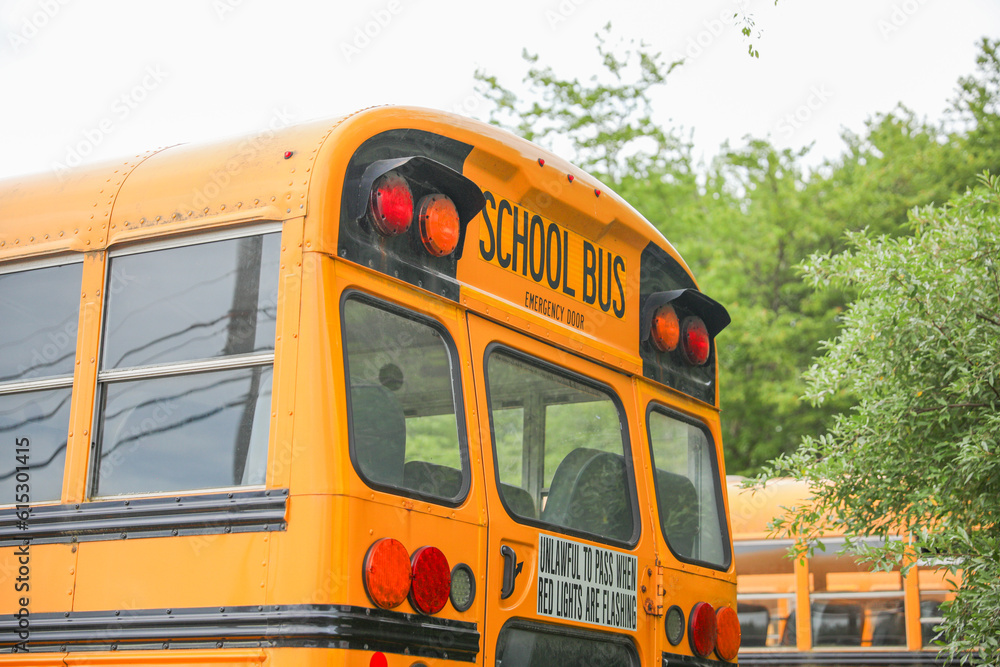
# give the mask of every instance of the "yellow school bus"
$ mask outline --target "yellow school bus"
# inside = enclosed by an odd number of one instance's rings
[[[720,433],[715,336],[730,322],[725,309],[700,291],[680,256],[655,228],[594,178],[534,145],[477,122],[429,110],[387,107],[209,146],[176,146],[101,166],[0,182],[0,503],[0,662],[38,665],[117,664],[336,665],[711,665],[735,663],[740,635]]]
[[[845,544],[845,535],[823,534],[822,545],[809,558],[795,559],[787,557],[793,540],[771,536],[767,525],[787,508],[808,503],[809,493],[805,483],[787,479],[777,480],[758,490],[742,489],[738,477],[729,481],[732,529],[737,566],[738,608],[742,631],[741,663],[745,665],[931,665],[946,662],[934,641],[938,638],[942,603],[954,598],[955,575],[949,576],[941,560],[915,555],[906,577],[899,570],[875,571],[852,555],[841,553]]]

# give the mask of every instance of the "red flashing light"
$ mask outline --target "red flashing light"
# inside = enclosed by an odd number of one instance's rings
[[[372,656],[369,663],[369,667],[388,667],[388,662],[387,658],[384,653],[380,652],[375,652]]]
[[[712,652],[716,645],[717,633],[717,621],[714,608],[710,604],[703,602],[697,602],[692,609],[689,618],[689,639],[693,652],[699,657],[705,658]]]
[[[411,560],[413,576],[410,598],[412,604],[419,612],[430,615],[441,611],[449,598],[451,581],[451,571],[446,558],[441,550],[433,546],[424,546],[414,552]]]
[[[458,246],[460,234],[460,222],[457,210],[452,200],[443,194],[432,194],[424,197],[420,200],[418,218],[421,238],[426,249],[432,256],[441,257],[451,254]]]
[[[414,207],[413,196],[409,186],[405,179],[393,172],[389,172],[380,177],[374,184],[370,193],[368,217],[379,233],[385,236],[394,236],[405,232],[409,227],[413,218]]]
[[[393,538],[384,538],[377,541],[369,548],[364,561],[364,582],[366,590],[373,603],[380,608],[391,609],[401,604],[406,598],[411,586],[412,573],[409,556],[403,544]]]
[[[571,183],[573,182],[575,178],[574,175],[570,174],[568,174],[567,177],[568,181]]]
[[[741,629],[737,614],[731,607],[726,606],[718,609],[716,614],[717,628],[716,652],[721,659],[728,661],[736,659],[741,643]]]
[[[651,329],[651,335],[654,345],[662,352],[670,352],[676,348],[680,340],[680,323],[675,310],[671,305],[666,305],[659,308],[653,318]]]
[[[700,366],[707,362],[710,352],[710,339],[707,328],[702,319],[696,316],[688,316],[683,321],[681,327],[681,335],[685,356],[691,365]]]

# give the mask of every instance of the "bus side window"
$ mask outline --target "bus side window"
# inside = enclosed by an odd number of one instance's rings
[[[101,363],[98,379],[98,448],[92,464],[92,491],[94,496],[181,491],[259,485],[265,483],[278,287],[279,234],[273,233],[112,256],[109,262]]]
[[[536,520],[559,529],[584,532],[603,539],[624,542],[631,540],[636,528],[633,493],[629,481],[631,472],[627,464],[626,433],[619,407],[607,389],[549,367],[501,350],[493,350],[487,360],[487,380],[499,492],[509,512],[520,519]]]
[[[355,293],[344,300],[343,308],[343,336],[349,388],[352,459],[361,477],[370,485],[406,495],[416,494],[448,502],[458,502],[469,486],[469,468],[465,451],[463,422],[454,397],[459,395],[455,351],[445,331],[432,321]]]
[[[0,433],[5,443],[5,456],[0,462],[0,504],[55,501],[61,496],[69,420],[69,407],[76,349],[82,262],[0,274],[0,393]],[[44,388],[32,384],[40,381],[46,383]]]
[[[726,524],[722,511],[721,486],[715,456],[715,448],[709,433],[703,426],[671,414],[662,408],[650,407],[647,417],[652,459],[656,472],[654,476],[658,512],[663,535],[674,554],[682,560],[700,562],[717,569],[727,569],[731,560],[729,551]]]

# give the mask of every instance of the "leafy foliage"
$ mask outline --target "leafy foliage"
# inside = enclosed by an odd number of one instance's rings
[[[1000,179],[983,177],[982,186],[942,206],[923,208],[910,215],[914,236],[892,237],[864,232],[850,234],[847,252],[815,255],[804,265],[808,282],[819,288],[832,287],[858,294],[843,316],[843,330],[807,374],[809,399],[818,406],[845,391],[858,399],[853,409],[838,414],[826,436],[805,437],[799,450],[774,461],[760,481],[777,476],[807,480],[814,495],[812,505],[794,508],[775,524],[779,531],[810,537],[829,529],[852,537],[873,536],[885,538],[885,546],[865,553],[876,565],[907,564],[906,549],[937,556],[963,576],[958,599],[946,612],[945,631],[953,653],[978,648],[983,664],[1000,664],[1000,529],[1000,240]],[[913,537],[910,544],[886,539],[897,531]]]
[[[869,228],[879,233],[904,234],[908,209],[944,201],[972,184],[972,176],[985,159],[969,149],[966,137],[918,119],[905,107],[874,115],[861,134],[845,133],[846,151],[812,174],[800,166],[806,151],[778,150],[766,140],[747,139],[744,146],[728,148],[710,165],[695,165],[689,132],[659,126],[653,119],[652,93],[668,84],[668,76],[679,63],[668,64],[641,44],[613,42],[609,26],[598,37],[598,52],[606,71],[586,81],[559,78],[550,68],[539,66],[537,57],[525,54],[529,67],[522,92],[517,94],[481,71],[477,75],[482,91],[493,103],[490,119],[556,151],[572,155],[576,162],[605,181],[656,225],[684,256],[703,290],[728,308],[734,321],[719,339],[727,470],[751,474],[773,456],[794,450],[803,435],[822,432],[830,416],[847,406],[852,398],[845,393],[817,408],[800,399],[806,388],[801,374],[810,366],[821,341],[834,337],[847,296],[834,290],[817,293],[804,283],[795,267],[814,252],[842,250],[846,232]],[[983,60],[967,107],[993,112],[1000,87],[990,83],[995,59]],[[980,143],[1000,146],[1000,135],[986,133]],[[987,126],[970,115],[967,126],[974,129]]]

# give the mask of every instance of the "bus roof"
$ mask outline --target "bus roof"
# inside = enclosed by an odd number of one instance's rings
[[[250,219],[284,220],[305,215],[331,184],[338,192],[340,183],[317,183],[317,176],[331,176],[345,159],[342,143],[358,144],[365,137],[391,127],[424,128],[476,143],[471,162],[481,169],[507,175],[507,182],[523,195],[553,185],[543,182],[555,173],[574,175],[574,187],[559,189],[559,199],[596,236],[615,234],[654,241],[680,261],[679,255],[657,229],[599,181],[560,158],[499,128],[444,112],[418,108],[385,106],[368,109],[335,119],[267,130],[256,134],[204,145],[180,144],[113,161],[0,180],[0,261],[57,252],[94,250],[145,236],[174,233]],[[535,163],[541,158],[552,171],[539,178],[523,170],[522,161]]]
[[[136,155],[121,161],[0,181],[0,261],[15,261],[66,253],[95,251],[140,241],[254,222],[304,220],[303,249],[356,261],[343,242],[343,217],[357,155],[398,158],[403,145],[418,154],[460,145],[457,170],[486,194],[487,202],[450,279],[453,299],[460,288],[465,306],[487,312],[490,307],[517,314],[529,328],[537,324],[553,332],[552,343],[667,384],[710,404],[718,404],[713,358],[704,367],[676,372],[646,348],[649,314],[639,312],[651,294],[686,294],[676,303],[687,304],[698,314],[709,300],[698,292],[693,276],[677,252],[654,226],[595,178],[545,150],[496,127],[443,112],[408,107],[378,107],[331,120],[281,128],[205,146],[180,145]],[[504,234],[517,233],[518,207],[523,218],[522,248],[519,272],[479,254],[496,231],[496,258],[500,258],[500,226],[505,209],[509,213]],[[541,268],[536,267],[536,219],[550,246],[541,250]],[[556,240],[565,248],[575,243],[576,253],[551,263]],[[583,286],[565,284],[571,268]],[[712,336],[728,322],[728,314],[720,327],[709,323]],[[530,220],[532,245],[525,243]],[[562,271],[562,290],[554,287]]]

